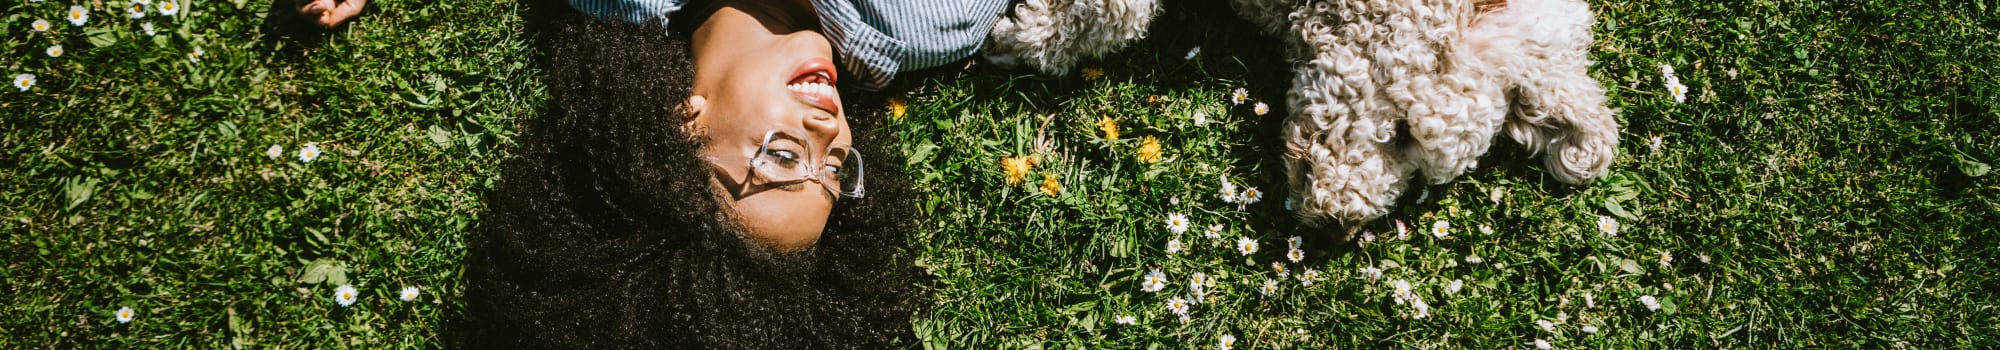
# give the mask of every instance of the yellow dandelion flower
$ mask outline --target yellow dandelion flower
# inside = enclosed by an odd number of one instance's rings
[[[887,101],[889,111],[892,120],[900,120],[905,117],[907,110],[907,103],[903,98],[897,97],[890,97]]]
[[[1057,175],[1053,174],[1046,174],[1043,182],[1040,187],[1041,191],[1045,194],[1051,196],[1056,196],[1060,194],[1062,190],[1061,184]]]
[[[1094,67],[1087,67],[1082,69],[1082,76],[1087,80],[1095,80],[1099,78],[1103,75],[1102,69]]]
[[[1161,146],[1156,138],[1152,136],[1146,136],[1137,152],[1138,159],[1146,163],[1157,163],[1161,155]]]
[[[1107,140],[1115,140],[1119,138],[1119,129],[1116,121],[1109,117],[1103,117],[1097,124],[1104,133]]]
[[[1027,174],[1033,167],[1033,161],[1028,157],[1003,157],[1001,164],[1007,180],[1010,185],[1016,185],[1020,184],[1024,181]]]

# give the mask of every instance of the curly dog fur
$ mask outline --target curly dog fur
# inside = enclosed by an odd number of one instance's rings
[[[1353,228],[1384,215],[1418,172],[1430,184],[1445,183],[1472,169],[1503,127],[1512,139],[1544,155],[1549,172],[1564,183],[1586,184],[1605,173],[1616,151],[1618,126],[1601,85],[1587,74],[1593,15],[1580,0],[1429,0],[1407,1],[1365,0],[1233,0],[1239,15],[1267,33],[1284,39],[1293,60],[1294,81],[1286,100],[1291,112],[1281,129],[1289,147],[1284,159],[1296,215],[1312,227],[1337,222]]]
[[[1155,0],[1025,0],[1016,4],[1009,16],[1003,16],[995,25],[982,49],[983,55],[989,61],[1002,66],[1027,66],[1049,75],[1065,75],[1079,61],[1101,57],[1120,50],[1129,43],[1145,37],[1149,24],[1162,8]]]

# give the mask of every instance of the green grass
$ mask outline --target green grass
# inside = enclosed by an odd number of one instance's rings
[[[1259,38],[1218,4],[1173,4],[1147,42],[1097,66],[1102,77],[1044,77],[979,65],[905,75],[894,94],[909,100],[909,113],[885,126],[902,135],[929,228],[911,239],[918,262],[935,276],[935,308],[912,324],[926,347],[1205,348],[1231,334],[1242,348],[1523,348],[1540,338],[1560,348],[1983,348],[2000,346],[1995,264],[2000,188],[1988,166],[2000,160],[2000,3],[1984,0],[1929,5],[1896,1],[1692,3],[1645,0],[1592,3],[1599,16],[1593,73],[1607,86],[1624,129],[1611,176],[1589,187],[1567,187],[1546,176],[1537,158],[1505,141],[1459,181],[1411,190],[1390,217],[1363,227],[1378,239],[1361,246],[1302,229],[1285,212],[1275,128],[1283,110],[1263,117],[1225,101],[1230,90],[1246,86],[1255,99],[1282,106],[1288,66],[1270,40]],[[256,38],[265,4],[192,2],[172,20],[150,15],[160,34],[148,38],[120,13],[94,10],[85,28],[60,20],[69,2],[0,4],[0,76],[35,73],[40,83],[27,92],[0,88],[0,305],[0,348],[92,347],[215,348],[228,346],[330,348],[437,347],[465,320],[461,298],[466,245],[520,116],[533,115],[543,97],[513,2],[376,2],[376,10],[316,48],[277,47]],[[1199,271],[1217,280],[1184,324],[1163,307]],[[1311,287],[1271,271],[1291,235],[1305,236],[1305,261],[1288,267],[1294,277],[1309,268],[1322,274]],[[1392,280],[1405,280],[1431,306],[1429,318],[1414,319],[1390,297]],[[1219,201],[1222,178],[1267,192],[1262,202],[1241,208]],[[1184,253],[1165,252],[1170,212],[1192,219]],[[1661,88],[1659,64],[1673,65],[1692,92],[1677,104]],[[999,161],[1017,155],[1039,159],[1022,184],[1008,184]],[[1140,275],[1157,267],[1170,278],[1164,291],[1141,292]],[[362,290],[354,307],[335,305],[332,289],[346,282]],[[1161,161],[1144,163],[1134,154],[1148,135],[1161,143]],[[1228,248],[1239,236],[1257,239],[1261,249],[1247,257]],[[405,284],[423,289],[419,302],[399,302],[394,293]],[[1623,227],[1615,237],[1598,232],[1599,217],[1614,217]],[[326,153],[303,163],[293,153],[310,141]],[[1116,119],[1121,137],[1107,141],[1096,123]],[[113,320],[119,306],[138,311],[129,325]],[[1051,197],[1038,188],[1055,175],[1063,191]],[[56,24],[48,34],[27,29],[36,17]],[[1426,234],[1440,220],[1451,222],[1445,239]],[[1392,239],[1396,220],[1412,227],[1407,240]],[[1282,281],[1275,295],[1255,291],[1267,279]],[[1362,267],[1383,268],[1380,281],[1360,277]],[[69,52],[51,59],[42,50],[59,42]],[[1648,311],[1638,297],[1655,296],[1665,307]],[[262,155],[274,143],[287,151],[277,160]],[[1221,242],[1199,234],[1219,223]],[[1181,59],[1195,45],[1204,48],[1195,61]],[[185,56],[197,46],[206,53],[197,63]],[[1128,314],[1138,325],[1113,324]]]

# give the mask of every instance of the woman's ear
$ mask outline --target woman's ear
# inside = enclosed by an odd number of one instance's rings
[[[705,112],[706,106],[706,101],[704,97],[699,95],[691,95],[680,107],[683,127],[691,130],[695,122],[701,114]]]

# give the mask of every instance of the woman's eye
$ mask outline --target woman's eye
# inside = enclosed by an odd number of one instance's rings
[[[784,150],[771,150],[766,152],[768,156],[775,158],[777,164],[786,167],[790,167],[796,164],[798,160],[797,154],[793,152]]]

